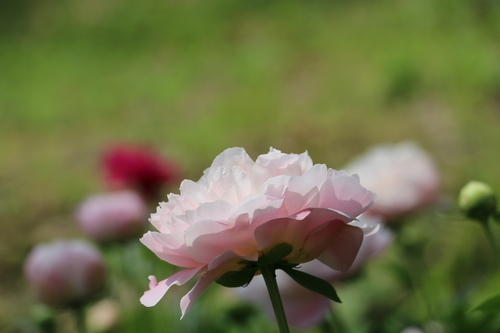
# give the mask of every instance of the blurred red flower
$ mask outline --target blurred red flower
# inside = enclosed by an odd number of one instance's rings
[[[163,187],[169,185],[173,184],[180,179],[179,168],[175,163],[162,157],[157,153],[148,147],[139,145],[125,144],[111,147],[104,152],[102,160],[102,164],[106,185],[113,189],[120,189],[127,188],[136,190],[149,200],[157,200]]]

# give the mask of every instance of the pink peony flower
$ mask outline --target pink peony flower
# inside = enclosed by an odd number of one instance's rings
[[[37,245],[30,253],[25,263],[24,269],[26,277],[33,293],[38,300],[52,306],[69,306],[83,301],[97,292],[104,286],[106,279],[106,269],[100,253],[92,244],[79,240],[71,241],[57,241],[47,244]]]
[[[278,270],[276,276],[285,311],[289,324],[300,329],[306,329],[319,324],[323,321],[331,309],[331,301],[326,297],[303,287],[282,271]],[[331,283],[335,283],[350,277],[355,274],[370,260],[380,255],[387,247],[391,242],[393,237],[391,231],[381,226],[377,232],[365,237],[357,256],[348,272],[342,272],[333,270],[318,260],[314,260],[300,265],[301,270],[314,276],[318,277]],[[243,299],[262,306],[267,313],[274,317],[274,312],[270,301],[265,283],[261,276],[256,276],[248,286],[236,289],[236,293]],[[378,218],[362,216],[358,219],[366,224],[376,226],[383,222]]]
[[[128,188],[137,190],[147,198],[156,200],[163,186],[172,184],[178,180],[179,176],[179,171],[177,166],[172,162],[160,157],[157,153],[146,147],[133,145],[121,145],[110,148],[103,155],[102,163],[107,186],[112,189],[117,189]]]
[[[83,202],[77,210],[75,217],[79,226],[85,234],[97,241],[118,241],[125,240],[143,233],[147,225],[148,208],[138,193],[131,191],[119,191],[91,196]]]
[[[174,265],[187,268],[158,283],[154,276],[150,276],[150,290],[145,292],[140,301],[147,306],[154,306],[173,284],[182,285],[198,274],[202,273],[196,284],[181,300],[182,317],[190,309],[193,303],[212,283],[228,272],[239,271],[245,267],[245,261],[256,261],[276,245],[284,243],[291,245],[292,251],[283,259],[290,263],[304,263],[317,258],[331,268],[343,271],[348,270],[355,258],[363,238],[363,230],[352,221],[371,206],[374,195],[360,185],[357,176],[350,176],[342,171],[336,171],[320,164],[313,165],[308,154],[284,154],[272,148],[269,153],[259,156],[255,163],[242,148],[233,148],[225,151],[217,157],[198,182],[186,180],[181,183],[180,195],[169,194],[167,202],[161,203],[156,213],[151,215],[150,221],[159,232],[148,232],[140,240],[161,259]]]
[[[395,145],[383,145],[375,146],[363,155],[353,160],[345,169],[349,172],[359,174],[363,185],[377,194],[377,200],[367,213],[380,216],[389,221],[399,218],[414,212],[433,201],[438,193],[440,180],[433,159],[414,143],[405,142]]]

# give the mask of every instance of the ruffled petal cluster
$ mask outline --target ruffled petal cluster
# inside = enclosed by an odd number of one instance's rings
[[[159,232],[147,232],[141,239],[142,243],[152,250],[162,260],[185,269],[160,282],[151,276],[150,288],[140,300],[146,306],[154,306],[172,285],[182,285],[199,273],[203,273],[193,288],[180,302],[183,316],[210,284],[229,271],[237,271],[244,268],[244,261],[254,261],[277,245],[283,243],[291,244],[293,251],[283,259],[291,263],[304,263],[317,258],[329,267],[343,271],[348,270],[355,258],[363,238],[363,229],[349,223],[373,205],[374,194],[360,185],[358,177],[349,175],[345,172],[331,169],[322,164],[313,164],[308,154],[286,154],[272,148],[269,153],[259,156],[254,162],[242,148],[231,148],[219,154],[197,183],[186,179],[181,183],[180,194],[169,194],[167,202],[160,203],[156,213],[151,215],[150,221]]]

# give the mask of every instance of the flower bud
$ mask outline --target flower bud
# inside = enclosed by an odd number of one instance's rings
[[[69,306],[83,302],[87,298],[101,290],[106,280],[106,268],[100,252],[92,244],[79,240],[71,241],[57,241],[47,244],[37,245],[30,253],[25,263],[24,272],[33,293],[38,300],[50,306]]]
[[[459,209],[469,218],[477,220],[485,223],[491,215],[496,212],[497,199],[490,186],[484,183],[476,181],[471,181],[461,189],[458,200]]]
[[[110,241],[120,241],[133,237],[142,233],[147,225],[148,208],[138,193],[131,191],[120,191],[91,196],[81,204],[76,213],[75,218],[82,231],[94,240],[103,242]]]

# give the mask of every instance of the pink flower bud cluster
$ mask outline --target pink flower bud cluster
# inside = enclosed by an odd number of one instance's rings
[[[139,194],[133,191],[127,190],[112,192],[102,194],[94,195],[86,199],[79,207],[76,212],[75,217],[79,226],[83,232],[94,240],[101,242],[126,240],[143,232],[147,225],[148,208]]]
[[[75,217],[79,226],[84,233],[95,241],[103,242],[124,241],[139,235],[146,229],[149,210],[147,203],[157,198],[163,187],[176,180],[178,176],[178,168],[171,162],[163,159],[157,154],[146,147],[130,145],[121,145],[109,148],[103,156],[102,165],[106,186],[113,191],[91,196],[83,202],[77,210]]]
[[[107,274],[105,265],[99,250],[89,243],[81,240],[65,241],[60,240],[50,243],[37,245],[31,252],[25,262],[24,271],[30,287],[37,300],[49,305],[58,307],[75,305],[84,301],[101,290],[104,286]]]

